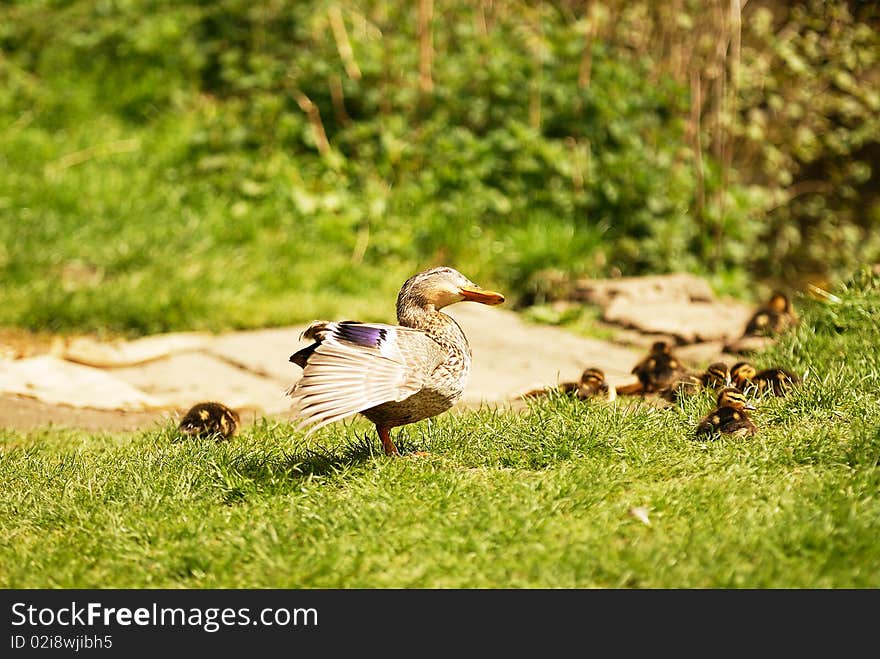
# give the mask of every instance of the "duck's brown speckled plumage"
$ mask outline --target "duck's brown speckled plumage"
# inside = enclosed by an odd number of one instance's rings
[[[300,427],[311,426],[310,431],[360,412],[375,424],[386,454],[398,454],[389,436],[392,428],[419,421],[446,411],[460,399],[470,373],[471,351],[465,335],[454,319],[438,310],[465,299],[495,305],[504,301],[501,294],[481,289],[451,267],[439,267],[417,274],[405,282],[399,293],[397,304],[398,326],[374,323],[314,321],[302,336],[316,341],[294,354],[290,360],[303,368],[302,378],[287,391],[293,400],[292,412],[300,419]]]

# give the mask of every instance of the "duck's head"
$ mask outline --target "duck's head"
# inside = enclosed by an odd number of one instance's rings
[[[671,354],[671,348],[670,344],[665,341],[656,341],[651,345],[650,353],[655,355],[662,354]]]
[[[748,362],[742,361],[733,365],[730,370],[731,381],[741,388],[745,382],[747,382],[753,379],[757,372],[754,366]]]
[[[604,372],[600,369],[591,367],[585,369],[582,374],[580,379],[582,384],[601,386],[605,381]]]
[[[756,410],[755,406],[751,404],[743,392],[739,389],[735,387],[725,387],[717,394],[717,407],[731,407],[738,410]]]
[[[789,313],[791,310],[791,304],[790,300],[786,294],[780,291],[775,291],[771,296],[768,302],[767,306],[771,309],[779,313]]]
[[[732,382],[732,379],[730,371],[727,365],[723,362],[716,362],[709,365],[706,370],[707,379],[710,384],[715,387],[722,386],[730,386]]]
[[[500,293],[482,288],[451,267],[437,267],[420,273],[407,280],[400,289],[397,304],[398,312],[413,307],[417,307],[426,310],[437,310],[455,303],[465,301],[473,301],[489,305],[497,305],[503,303],[506,298]]]

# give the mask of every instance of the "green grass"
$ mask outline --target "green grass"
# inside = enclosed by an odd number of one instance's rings
[[[54,332],[93,331],[137,335],[177,329],[214,330],[276,326],[323,317],[343,307],[352,317],[388,321],[394,307],[377,303],[395,299],[399,286],[420,264],[390,258],[360,266],[352,261],[358,235],[350,217],[320,207],[331,202],[320,195],[311,202],[319,206],[312,216],[298,211],[292,197],[309,194],[295,159],[279,155],[247,161],[236,155],[199,158],[192,146],[211,111],[207,101],[180,108],[177,115],[136,127],[109,115],[92,117],[62,132],[38,124],[0,130],[0,160],[5,170],[0,179],[0,273],[5,284],[0,291],[0,324]]]
[[[58,428],[32,433],[0,432],[0,588],[42,587],[521,588],[880,588],[880,330],[880,278],[864,273],[835,291],[844,300],[836,306],[803,300],[804,321],[771,351],[754,359],[758,366],[784,362],[807,376],[803,385],[784,398],[760,398],[754,417],[761,430],[753,439],[698,442],[690,438],[697,421],[712,402],[703,394],[666,409],[629,403],[583,404],[560,395],[533,404],[524,413],[507,410],[455,411],[396,431],[402,451],[427,450],[427,457],[385,458],[369,424],[360,419],[326,428],[307,442],[287,424],[261,420],[228,442],[178,440],[171,424],[140,433],[92,435]],[[629,513],[635,506],[647,508],[650,525]]]
[[[522,313],[524,319],[539,324],[553,325],[580,335],[601,340],[613,340],[615,332],[609,325],[601,323],[602,310],[599,306],[570,303],[564,303],[558,306],[551,304],[537,304],[525,308]]]

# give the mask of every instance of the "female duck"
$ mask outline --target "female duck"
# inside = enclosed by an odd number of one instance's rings
[[[291,355],[290,360],[303,368],[302,378],[286,391],[293,400],[292,413],[300,419],[298,427],[311,426],[308,434],[325,425],[359,413],[374,423],[386,454],[400,455],[390,436],[390,429],[437,415],[449,409],[461,396],[470,373],[471,351],[466,338],[458,323],[439,309],[461,301],[472,301],[495,306],[505,301],[502,294],[480,288],[453,268],[439,267],[416,274],[403,284],[397,299],[397,325],[348,321],[314,321],[302,334],[315,342]]]

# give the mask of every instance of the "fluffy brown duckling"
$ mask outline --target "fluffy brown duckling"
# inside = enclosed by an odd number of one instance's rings
[[[611,401],[616,398],[616,389],[608,383],[602,370],[594,367],[588,367],[582,373],[578,381],[563,381],[556,387],[543,387],[532,389],[516,397],[533,398],[545,396],[555,389],[563,393],[576,396],[579,400],[596,399]]]
[[[742,361],[736,363],[731,369],[731,375],[734,385],[744,391],[749,387],[753,387],[760,393],[769,391],[778,396],[785,395],[792,386],[800,382],[799,376],[786,368],[778,367],[767,368],[759,371],[749,362]]]
[[[182,434],[193,437],[206,437],[217,435],[224,439],[231,437],[236,433],[240,422],[239,414],[234,410],[219,402],[201,402],[191,407],[181,420],[178,429]]]
[[[578,399],[583,400],[594,398],[602,399],[610,401],[616,399],[616,390],[606,380],[604,372],[600,369],[593,367],[588,367],[582,373],[573,390]]]
[[[699,377],[702,385],[706,388],[711,388],[717,390],[721,388],[731,386],[732,380],[729,368],[725,362],[712,362]]]
[[[679,379],[688,375],[687,370],[678,358],[673,354],[671,345],[664,341],[655,341],[652,346],[648,355],[637,363],[630,372],[637,376],[640,386],[627,388],[626,393],[656,393],[671,385]],[[619,393],[625,393],[621,389],[617,389]]]
[[[751,436],[757,432],[757,428],[746,411],[756,409],[748,400],[743,392],[735,387],[725,387],[719,391],[716,401],[716,407],[700,420],[695,433],[698,438],[719,433],[737,436]]]
[[[786,294],[780,291],[775,291],[767,302],[758,307],[746,325],[744,336],[767,336],[781,333],[796,323],[798,318],[790,299]]]
[[[659,390],[657,393],[659,397],[670,402],[676,402],[683,397],[697,394],[703,387],[702,381],[700,376],[695,374],[685,374],[677,378],[672,382]]]
[[[731,377],[727,365],[723,362],[713,362],[702,373],[690,374],[690,373],[679,376],[676,380],[659,391],[658,395],[667,401],[675,402],[684,396],[697,394],[704,389],[711,389],[716,390],[731,385]]]

